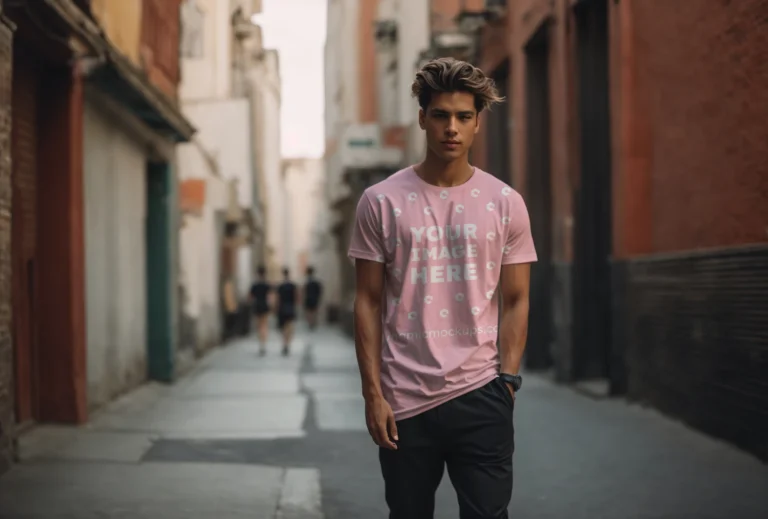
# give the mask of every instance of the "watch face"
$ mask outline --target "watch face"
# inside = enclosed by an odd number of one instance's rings
[[[502,373],[502,377],[503,381],[512,385],[515,391],[519,390],[522,384],[522,379],[519,375],[503,374]]]

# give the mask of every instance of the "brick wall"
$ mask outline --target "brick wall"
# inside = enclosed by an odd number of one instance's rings
[[[13,386],[11,321],[11,268],[11,234],[10,143],[11,117],[10,105],[11,101],[11,83],[12,42],[10,30],[0,18],[0,473],[4,472],[10,465],[12,458],[12,436],[14,403]],[[0,16],[2,12],[2,0],[0,0]]]
[[[511,38],[510,102],[514,123],[511,138],[511,157],[512,184],[523,196],[528,206],[539,260],[531,269],[531,306],[529,320],[528,367],[532,369],[549,367],[554,360],[556,365],[571,356],[571,262],[573,254],[573,202],[575,183],[578,179],[578,158],[576,146],[572,30],[572,0],[510,0],[508,4]]]
[[[512,138],[512,156],[513,186],[527,198],[528,146],[527,111],[528,104],[526,57],[526,47],[537,33],[543,32],[548,52],[549,84],[549,124],[550,174],[552,189],[552,252],[554,261],[570,261],[572,254],[572,189],[578,174],[575,140],[573,91],[572,48],[569,26],[571,15],[571,0],[513,0],[509,5],[512,39],[511,44],[512,66],[510,82],[512,110],[515,121]]]
[[[623,293],[616,292],[615,300],[624,311],[614,317],[620,326],[614,341],[626,347],[626,379],[628,398],[649,404],[710,434],[734,443],[768,462],[768,387],[765,383],[768,361],[765,353],[768,343],[765,333],[765,316],[768,311],[768,246],[726,248],[715,252],[658,255],[626,261],[622,275]]]
[[[481,29],[479,37],[478,61],[477,65],[485,74],[490,76],[507,62],[510,56],[511,44],[511,18],[506,14],[499,19],[488,24]],[[488,120],[494,116],[484,112],[480,118],[481,129],[476,136],[472,149],[471,162],[481,169],[488,170],[495,161],[489,160],[489,154],[507,153],[511,159],[511,142],[505,143],[500,150],[498,139],[491,134],[495,129],[493,122]],[[502,110],[505,114],[505,119],[511,117],[511,88],[500,88],[500,94],[506,98],[506,102],[502,106],[494,107],[494,110]],[[511,167],[506,171],[494,171],[507,183],[512,183]]]
[[[681,251],[707,247],[720,247],[768,241],[768,177],[765,164],[768,148],[768,62],[765,55],[768,44],[768,4],[763,0],[716,1],[694,0],[683,2],[650,0],[630,2],[636,84],[642,90],[648,121],[647,142],[643,150],[645,173],[651,186],[650,210],[654,222],[651,230],[652,252]]]
[[[768,3],[760,0],[692,0],[684,3],[655,0],[611,2],[614,213],[613,345],[626,348],[619,362],[629,398],[645,402],[702,430],[742,447],[768,461],[768,423],[764,411],[768,402],[768,389],[762,381],[768,365],[764,327],[768,281],[767,263],[768,181],[764,159],[768,154],[768,63],[765,58]]]
[[[484,9],[485,0],[430,0],[430,25],[432,34],[452,30],[456,28],[455,18],[463,8],[469,11],[476,11]]]
[[[36,368],[36,318],[38,314],[36,287],[39,283],[37,257],[37,208],[38,160],[41,155],[38,146],[38,117],[40,113],[38,106],[39,67],[32,65],[32,61],[23,58],[34,55],[29,48],[23,48],[17,43],[14,49],[14,65],[12,85],[12,100],[13,118],[11,151],[13,155],[12,172],[13,219],[12,232],[12,304],[14,309],[13,328],[13,337],[15,360],[15,383],[17,407],[16,421],[22,423],[34,419],[37,403],[35,378]]]
[[[145,70],[152,82],[168,96],[175,98],[180,77],[179,56],[180,0],[143,0],[142,13],[141,54]]]
[[[376,87],[376,54],[374,32],[374,24],[377,14],[377,0],[366,0],[360,3],[358,14],[359,18],[357,54],[358,62],[358,100],[359,104],[358,111],[360,123],[370,123],[377,122],[378,93]]]

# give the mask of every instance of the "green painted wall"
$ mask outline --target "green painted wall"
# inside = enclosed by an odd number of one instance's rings
[[[167,382],[173,381],[175,373],[175,311],[176,287],[175,250],[175,199],[176,184],[172,168],[166,163],[149,163],[147,174],[147,211],[146,228],[147,250],[147,313],[148,377],[152,380]]]

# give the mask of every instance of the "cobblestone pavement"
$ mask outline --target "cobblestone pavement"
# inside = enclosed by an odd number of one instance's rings
[[[254,340],[237,341],[208,356],[193,373],[171,388],[149,385],[110,407],[85,429],[44,428],[24,439],[26,461],[0,480],[0,518],[11,518],[174,517],[377,519],[387,518],[376,450],[365,429],[359,381],[352,343],[335,330],[325,328],[311,334],[300,330],[292,357],[280,358],[276,333],[267,356],[259,358]],[[650,410],[630,405],[619,399],[596,400],[528,374],[516,404],[515,488],[510,517],[552,519],[763,519],[768,516],[768,468],[745,453],[693,431]],[[455,496],[446,476],[438,492],[436,519],[458,518]]]

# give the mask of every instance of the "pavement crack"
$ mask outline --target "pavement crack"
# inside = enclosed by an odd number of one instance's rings
[[[273,515],[273,519],[282,519],[283,515],[282,510],[282,504],[286,486],[287,475],[288,469],[282,466],[282,471],[280,477],[280,482],[279,491],[276,504],[275,505],[275,511]]]

